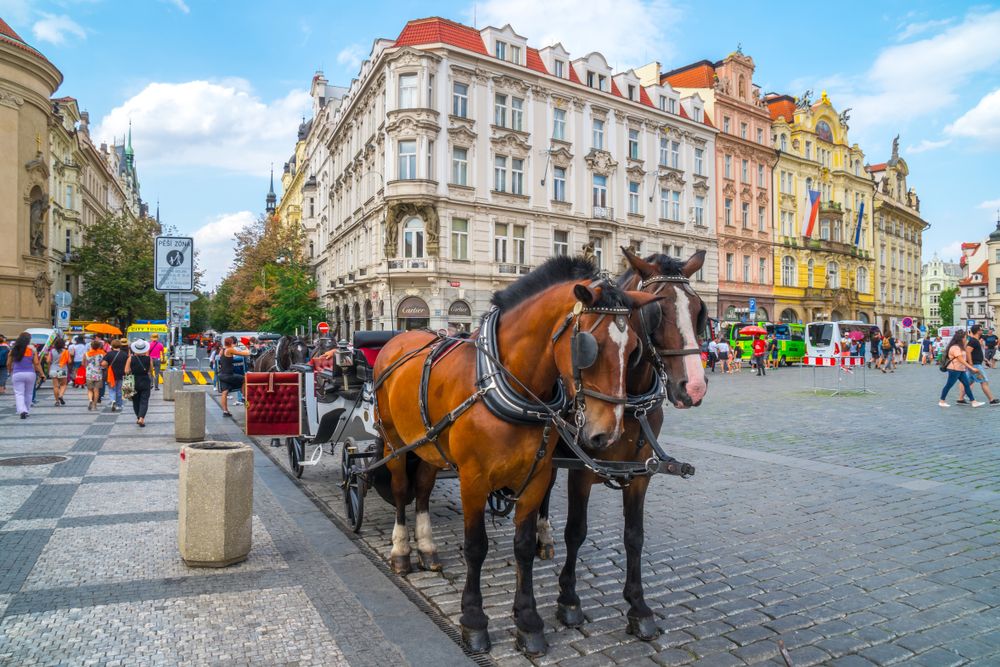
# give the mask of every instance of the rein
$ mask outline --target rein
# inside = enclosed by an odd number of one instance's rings
[[[673,283],[683,285],[682,289],[694,295],[688,278],[684,276],[672,276],[660,275],[640,280],[637,289],[642,290],[649,285],[657,284],[657,288],[650,293],[656,295],[660,293],[666,283]],[[642,324],[647,343],[658,357],[674,357],[700,354],[700,348],[684,348],[677,350],[673,350],[657,347],[652,340],[651,335],[643,319]],[[658,366],[662,371],[662,359],[657,359]]]

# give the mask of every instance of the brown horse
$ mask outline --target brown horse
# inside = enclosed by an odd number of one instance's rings
[[[667,398],[679,409],[699,405],[707,392],[707,382],[700,358],[698,340],[706,324],[707,312],[702,301],[689,286],[688,279],[700,269],[704,261],[704,251],[698,252],[685,262],[658,254],[644,260],[622,248],[632,268],[618,278],[618,286],[625,290],[639,289],[663,297],[659,302],[646,308],[640,316],[639,328],[643,349],[639,363],[628,370],[627,387],[629,396],[639,396],[651,390],[657,372],[665,373]],[[660,635],[652,611],[645,602],[641,574],[641,559],[644,540],[644,502],[650,476],[637,476],[623,487],[624,541],[626,556],[626,580],[623,597],[629,603],[626,631],[647,642]],[[589,470],[571,470],[568,475],[568,496],[565,532],[566,560],[559,577],[560,589],[556,616],[568,627],[580,627],[585,620],[576,588],[576,564],[579,550],[587,535],[587,512],[592,486],[609,481]],[[658,405],[644,416],[650,428],[645,434],[635,413],[627,412],[623,436],[602,452],[601,459],[611,461],[646,461],[655,454],[647,439],[658,436],[665,415]],[[549,524],[547,495],[539,512],[538,555],[550,559],[554,552]]]
[[[488,652],[490,643],[482,600],[480,577],[488,546],[484,512],[489,493],[504,488],[516,490],[514,551],[518,570],[514,606],[518,647],[528,655],[542,655],[547,647],[533,592],[532,568],[535,555],[537,510],[548,488],[555,435],[551,418],[535,398],[552,405],[564,388],[582,445],[597,452],[621,437],[624,408],[626,366],[638,353],[639,338],[630,324],[630,312],[659,298],[642,292],[625,292],[599,279],[593,266],[585,260],[558,256],[493,296],[494,311],[487,315],[477,337],[451,345],[428,332],[408,332],[395,337],[382,349],[375,366],[377,412],[388,452],[418,443],[444,423],[435,437],[412,450],[421,460],[416,472],[416,537],[421,564],[430,569],[441,569],[431,533],[428,501],[437,471],[452,464],[457,468],[463,509],[467,571],[460,622],[464,644],[472,652]],[[404,513],[409,487],[405,456],[388,460],[396,509],[391,562],[397,573],[410,570],[410,548]],[[517,422],[496,416],[492,397],[500,380],[508,383],[542,418]],[[483,377],[483,347],[489,347],[489,322],[496,323],[496,360],[503,369]]]

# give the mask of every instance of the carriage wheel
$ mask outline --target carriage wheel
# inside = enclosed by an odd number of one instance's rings
[[[345,512],[351,529],[356,533],[360,532],[363,520],[364,506],[364,499],[367,492],[366,476],[356,471],[355,466],[350,457],[350,452],[354,447],[353,439],[349,438],[344,444],[342,450],[342,469]]]
[[[293,437],[286,438],[286,446],[288,453],[290,470],[294,474],[296,478],[301,478],[305,467],[301,464],[304,457],[304,444],[301,438]]]

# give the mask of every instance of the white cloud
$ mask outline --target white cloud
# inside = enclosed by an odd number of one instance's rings
[[[31,15],[31,11],[28,0],[0,0],[0,15],[7,23],[12,24],[27,23]]]
[[[256,220],[257,216],[249,211],[241,211],[217,216],[197,230],[193,235],[195,246],[198,253],[198,266],[204,273],[203,281],[207,288],[214,289],[229,271],[234,257],[234,234]]]
[[[341,50],[336,57],[338,64],[342,65],[351,73],[358,71],[362,62],[368,54],[368,50],[357,44],[351,44]]]
[[[989,200],[980,203],[977,208],[982,209],[987,209],[991,210],[1000,209],[1000,198],[997,199]]]
[[[574,0],[487,0],[475,6],[476,20],[480,28],[490,26],[501,27],[509,22],[517,33],[527,38],[529,44],[541,48],[560,41],[575,59],[593,51],[599,51],[605,56],[611,66],[619,70],[642,65],[654,60],[669,62],[674,53],[665,26],[677,25],[681,12],[667,0],[619,0],[615,2],[581,2]],[[467,15],[471,19],[474,11],[470,8]]]
[[[143,90],[114,109],[101,120],[95,136],[105,140],[126,133],[130,119],[133,126],[133,141],[138,159],[144,163],[186,167],[210,167],[259,175],[272,162],[280,164],[290,155],[302,116],[310,113],[311,101],[307,91],[295,90],[272,102],[265,102],[255,95],[249,83],[240,79],[228,79],[216,82],[194,81],[179,83],[150,83]]]
[[[960,240],[956,240],[940,248],[937,253],[940,258],[946,261],[958,261],[962,254],[962,250],[961,247],[963,242]]]
[[[32,31],[36,39],[41,42],[48,42],[56,45],[60,45],[66,42],[68,36],[73,36],[82,39],[86,38],[86,30],[66,15],[43,14],[43,18],[36,21],[32,27]]]
[[[901,42],[926,32],[942,28],[955,22],[953,18],[946,18],[948,19],[931,20],[906,24],[897,37],[897,41]]]
[[[174,6],[184,14],[190,14],[190,7],[186,4],[184,0],[164,0],[169,4]]]
[[[1000,146],[1000,88],[983,97],[978,104],[960,117],[953,123],[945,128],[945,132],[952,136],[973,139],[982,144]]]
[[[925,139],[918,143],[920,144],[908,146],[906,150],[908,153],[915,154],[937,149],[948,145],[952,142],[950,139],[946,139],[937,141]]]

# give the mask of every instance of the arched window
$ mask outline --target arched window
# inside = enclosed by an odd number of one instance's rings
[[[780,136],[780,150],[784,152],[787,152],[787,135],[783,134],[781,135]]]
[[[827,265],[827,287],[833,289],[840,288],[839,273],[839,265],[835,262],[829,262]]]
[[[863,311],[859,311],[858,315],[858,319],[862,322],[867,324],[870,323],[870,319],[868,315]]]
[[[815,263],[813,259],[809,259],[807,265],[807,287],[814,287]]]
[[[796,264],[795,259],[791,256],[783,256],[781,266],[782,284],[785,286],[794,286],[796,283]]]
[[[404,228],[403,241],[404,245],[403,252],[404,258],[424,258],[424,239],[425,231],[423,221],[419,218],[414,217],[409,219],[405,224]]]
[[[941,291],[940,284],[934,283],[933,282],[930,286],[930,292],[937,292]]]
[[[746,99],[746,86],[745,77],[742,75],[740,75],[738,81],[738,94],[740,99]]]
[[[856,292],[866,293],[869,291],[868,284],[868,273],[866,267],[858,267],[856,274]]]
[[[794,309],[787,308],[782,311],[780,318],[780,321],[786,323],[793,323],[798,321],[798,316]]]

